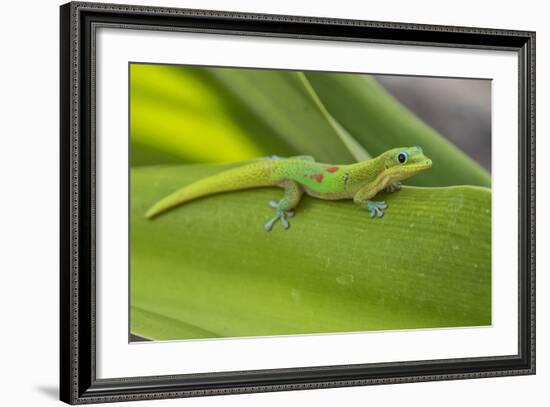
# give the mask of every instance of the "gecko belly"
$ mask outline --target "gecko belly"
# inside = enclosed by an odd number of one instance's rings
[[[317,198],[327,200],[331,200],[352,199],[355,194],[348,192],[344,191],[340,192],[320,192],[304,185],[304,192],[308,195]]]

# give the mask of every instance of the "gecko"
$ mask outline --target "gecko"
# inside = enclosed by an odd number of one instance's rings
[[[432,162],[423,152],[420,146],[391,149],[373,158],[353,164],[336,165],[320,163],[310,156],[301,156],[282,158],[274,156],[256,160],[242,166],[230,169],[194,182],[176,191],[157,202],[146,213],[144,218],[151,219],[168,210],[187,202],[210,195],[231,191],[264,187],[280,187],[284,189],[284,195],[279,201],[271,200],[267,204],[275,210],[275,215],[264,224],[265,231],[270,231],[275,223],[279,220],[285,230],[290,227],[288,218],[294,216],[294,211],[304,194],[324,200],[352,199],[355,204],[369,212],[371,218],[382,217],[388,205],[385,201],[377,201],[371,200],[381,191],[395,192],[401,188],[401,181],[432,167]]]

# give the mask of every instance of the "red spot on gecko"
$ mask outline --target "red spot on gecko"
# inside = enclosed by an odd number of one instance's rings
[[[322,174],[313,174],[309,176],[316,181],[316,182],[321,183],[324,177]]]
[[[337,171],[338,171],[339,167],[337,166],[328,166],[327,168],[326,166],[326,170],[330,173],[333,173]]]

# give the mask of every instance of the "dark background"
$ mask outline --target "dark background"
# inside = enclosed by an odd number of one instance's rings
[[[376,80],[380,83],[395,97],[424,121],[490,172],[491,172],[491,80],[485,79],[465,79],[379,75],[375,75]]]

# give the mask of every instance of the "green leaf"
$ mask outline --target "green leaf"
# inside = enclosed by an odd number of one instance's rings
[[[265,203],[282,195],[281,189],[268,188],[221,194],[197,200],[170,211],[154,220],[146,220],[143,216],[148,207],[169,193],[193,181],[223,170],[228,166],[188,165],[135,167],[131,171],[131,331],[135,334],[157,340],[290,334],[487,325],[491,323],[491,193],[487,188],[467,186],[440,188],[405,188],[398,192],[377,198],[386,199],[389,206],[383,218],[372,219],[350,201],[326,201],[304,197],[291,221],[291,228],[285,232],[278,223],[272,232],[264,232],[263,225],[273,212]]]
[[[131,165],[140,165],[179,162],[229,162],[250,159],[255,157],[275,154],[284,156],[298,153],[282,140],[238,102],[221,89],[206,72],[205,68],[140,64],[132,64],[130,68],[130,121]]]
[[[282,140],[289,144],[299,154],[313,155],[319,162],[350,163],[370,156],[326,110],[305,77],[301,72],[277,70],[210,68],[204,68],[207,73],[217,80],[221,87],[246,106],[251,115],[261,120]]]
[[[305,75],[331,115],[373,156],[380,154],[391,148],[416,145],[421,146],[433,162],[433,168],[407,181],[408,184],[422,186],[442,186],[466,184],[490,187],[491,181],[490,174],[479,165],[418,118],[395,99],[369,75],[347,74],[332,74],[320,72],[306,72]]]
[[[368,159],[369,155],[328,112],[302,73],[288,71],[132,64],[130,80],[131,120],[131,165],[141,165],[180,162],[226,162],[243,160],[269,155],[289,156],[308,153],[322,161],[344,163]]]
[[[314,90],[303,72],[297,72],[297,74],[307,92],[310,96],[312,100],[318,108],[320,112],[325,118],[328,124],[333,128],[335,132],[340,138],[340,139],[354,157],[355,161],[364,161],[372,158],[366,151],[346,130],[328,111]]]

